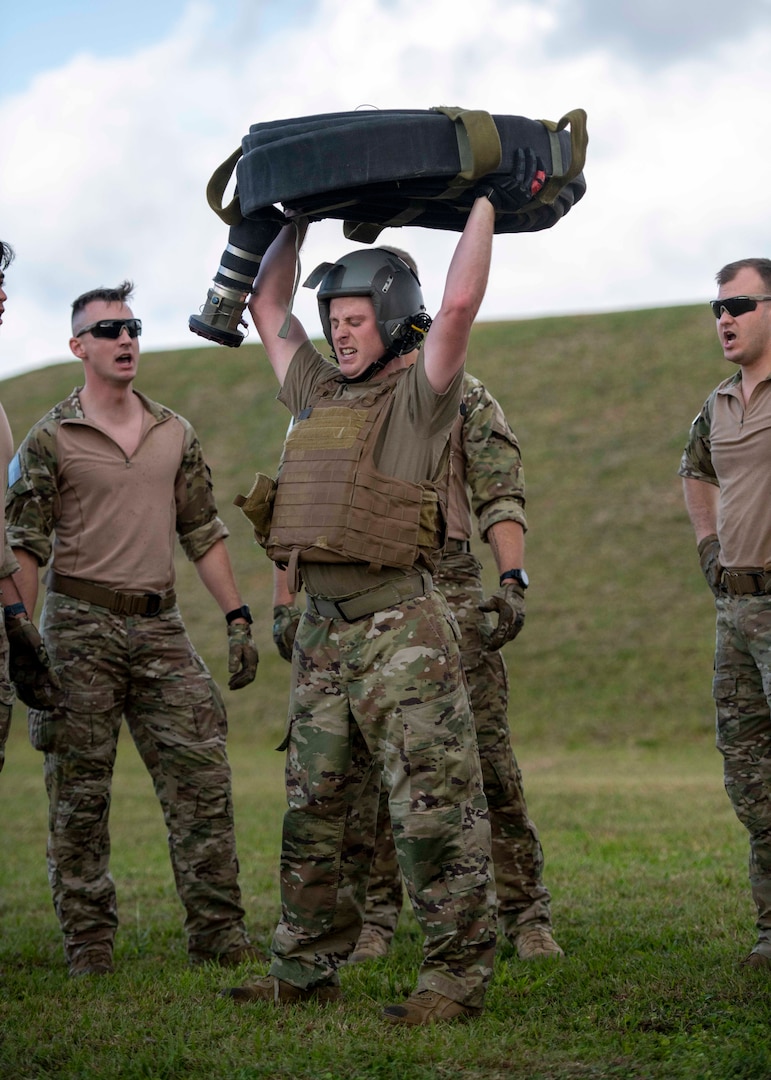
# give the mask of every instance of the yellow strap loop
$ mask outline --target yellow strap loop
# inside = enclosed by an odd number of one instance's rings
[[[588,138],[586,123],[586,112],[582,109],[575,109],[565,114],[558,122],[539,120],[550,133],[554,173],[534,199],[532,203],[540,203],[548,205],[554,202],[562,189],[576,177],[584,168]],[[566,171],[557,173],[557,169],[563,170],[562,155],[557,133],[570,125],[571,143],[571,155],[570,164]],[[527,210],[532,204],[523,209]]]
[[[208,205],[228,226],[238,225],[243,219],[240,206],[240,201],[236,192],[231,202],[224,208],[222,204],[222,199],[227,185],[242,154],[242,149],[240,145],[213,173],[207,185],[206,193]]]

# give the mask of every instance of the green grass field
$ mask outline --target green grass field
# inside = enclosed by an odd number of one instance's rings
[[[505,651],[512,682],[510,717],[530,807],[545,849],[556,935],[568,954],[561,963],[526,965],[504,950],[498,961],[485,1015],[473,1023],[406,1032],[380,1022],[380,1008],[410,992],[420,958],[418,928],[405,912],[389,959],[342,972],[346,1001],[330,1008],[236,1007],[216,992],[250,973],[187,969],[181,909],[174,892],[160,811],[130,739],[121,740],[112,810],[113,869],[122,919],[113,978],[68,981],[46,878],[42,758],[29,746],[18,706],[0,789],[0,1077],[67,1078],[382,1080],[466,1078],[748,1078],[771,1078],[771,985],[765,975],[739,968],[753,941],[753,914],[746,877],[747,841],[722,789],[720,758],[713,747],[710,683],[713,615],[675,475],[688,424],[724,370],[707,306],[480,325],[473,336],[469,367],[499,396],[522,442],[528,488],[528,617],[524,633]],[[137,386],[190,418],[204,442],[241,587],[254,612],[262,661],[254,687],[227,696],[243,889],[252,936],[267,948],[278,911],[277,869],[283,801],[283,756],[273,751],[283,726],[289,672],[270,641],[270,567],[231,499],[249,487],[255,470],[274,469],[287,419],[260,347],[201,349],[144,356]],[[74,363],[33,372],[0,385],[16,438],[79,380]],[[191,635],[221,683],[225,683],[225,632],[217,610],[180,554],[178,587]]]

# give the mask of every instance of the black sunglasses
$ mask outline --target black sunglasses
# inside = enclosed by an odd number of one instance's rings
[[[756,309],[758,302],[764,302],[771,301],[771,295],[744,295],[709,301],[712,311],[716,319],[720,318],[724,310],[733,318]]]
[[[96,338],[118,339],[124,327],[132,339],[142,334],[142,324],[140,319],[132,318],[127,319],[100,320],[82,328],[75,336],[80,336],[89,332]]]

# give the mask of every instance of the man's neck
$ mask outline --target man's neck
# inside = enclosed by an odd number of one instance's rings
[[[90,382],[87,380],[80,394],[81,405],[86,416],[104,416],[116,419],[126,418],[133,414],[141,405],[133,390],[133,382],[124,384],[111,384]]]

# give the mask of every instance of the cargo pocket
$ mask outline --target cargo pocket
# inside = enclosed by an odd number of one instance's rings
[[[163,703],[169,707],[170,717],[174,725],[181,722],[184,729],[188,730],[196,740],[205,741],[215,738],[224,738],[227,731],[226,711],[221,694],[214,681],[208,678],[198,678],[194,680],[164,685],[161,692]]]
[[[465,686],[461,684],[450,693],[438,698],[403,708],[405,770],[408,774],[410,799],[413,810],[430,809],[455,805],[476,794],[475,785],[471,785],[472,765],[479,773],[478,752],[472,737],[473,729]]]

